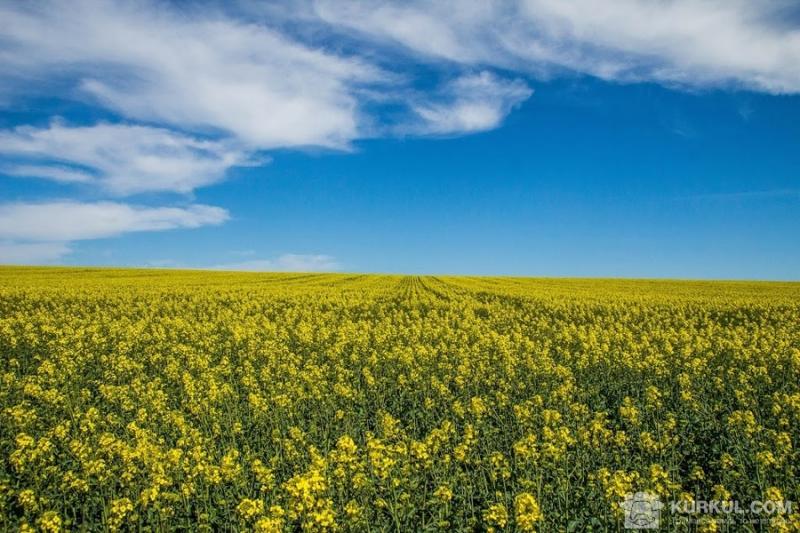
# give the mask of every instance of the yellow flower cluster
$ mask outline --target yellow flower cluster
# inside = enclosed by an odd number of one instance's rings
[[[528,532],[535,531],[536,523],[542,520],[543,516],[537,501],[530,493],[523,493],[516,496],[514,503],[516,523],[520,531]]]
[[[624,499],[643,490],[664,500],[800,501],[800,287],[796,284],[738,283],[182,272],[178,271],[0,268],[0,531],[141,530],[259,531],[470,530],[515,531],[618,530],[622,525]],[[776,531],[800,531],[798,513],[777,513],[762,523]],[[719,522],[700,516],[697,529],[713,531]],[[675,516],[662,512],[662,526],[676,530]]]

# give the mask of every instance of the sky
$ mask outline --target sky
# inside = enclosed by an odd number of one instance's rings
[[[12,1],[0,3],[0,264],[92,265],[280,271],[320,271],[543,276],[799,280],[800,269],[800,5],[790,0],[637,0],[403,1],[297,0],[292,2]]]

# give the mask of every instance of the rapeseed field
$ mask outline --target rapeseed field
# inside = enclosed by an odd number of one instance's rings
[[[800,284],[239,273],[49,268],[2,268],[0,276],[0,531],[176,531],[614,531],[624,527],[625,496],[643,491],[664,503],[659,522],[664,531],[800,531],[800,513],[789,508],[755,516],[722,517],[707,513],[670,513],[667,502],[800,501]]]

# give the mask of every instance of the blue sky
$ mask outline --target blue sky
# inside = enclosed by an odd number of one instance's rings
[[[0,13],[0,263],[510,275],[782,279],[800,279],[800,22],[792,2],[623,1],[585,4],[589,0],[459,3],[322,1],[282,3],[196,4],[81,0],[69,6],[58,2],[5,3]]]

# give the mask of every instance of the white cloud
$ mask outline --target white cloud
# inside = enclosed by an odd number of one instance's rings
[[[413,51],[461,63],[475,63],[486,59],[488,52],[480,49],[489,41],[481,35],[491,23],[498,21],[499,15],[503,10],[498,2],[464,2],[455,0],[405,2],[380,0],[368,2],[353,0],[314,0],[315,13],[322,19],[335,26],[353,29],[380,40],[392,41],[405,46]],[[480,39],[480,42],[469,43],[467,36]]]
[[[268,27],[233,18],[210,6],[178,8],[152,2],[78,0],[71,2],[4,3],[0,10],[0,34],[4,42],[0,66],[6,73],[6,83],[44,76],[80,80],[80,91],[128,117],[181,127],[225,132],[260,149],[311,145],[340,148],[358,135],[357,86],[379,80],[382,72],[359,59],[346,57],[301,44]]]
[[[28,177],[49,179],[57,182],[66,183],[90,183],[94,181],[96,177],[92,174],[86,171],[73,168],[58,164],[46,165],[48,164],[12,164],[10,165],[0,166],[0,173],[20,177]],[[0,132],[0,142],[2,141],[5,132]],[[4,153],[4,146],[0,145],[0,153]]]
[[[341,266],[333,257],[328,255],[312,254],[284,254],[274,259],[257,259],[240,262],[217,265],[211,268],[217,270],[260,271],[310,272],[327,272],[339,270]]]
[[[38,242],[51,243],[111,237],[131,232],[156,231],[184,228],[197,228],[203,226],[220,224],[228,219],[227,211],[218,207],[196,204],[184,208],[172,207],[144,207],[112,202],[83,203],[67,201],[37,203],[14,203],[0,204],[0,240],[16,242]]]
[[[795,93],[800,91],[800,28],[787,23],[783,13],[798,7],[787,0],[616,0],[537,0],[466,2],[452,0],[382,1],[318,0],[314,3],[319,16],[333,25],[352,29],[373,39],[398,43],[417,53],[470,65],[490,65],[548,76],[567,70],[619,81],[652,81],[689,86],[733,86],[774,93]]]
[[[159,128],[120,124],[99,124],[92,126],[71,127],[55,120],[48,128],[18,127],[12,130],[0,131],[0,154],[25,159],[30,163],[1,167],[0,171],[10,175],[39,177],[64,182],[96,183],[113,195],[126,195],[151,191],[170,191],[187,193],[198,187],[211,184],[223,178],[227,169],[235,165],[252,164],[247,154],[226,142],[203,140]]]
[[[416,114],[455,132],[479,131],[499,122],[495,117],[507,101],[453,103],[449,112],[443,103],[424,105],[405,88],[406,80],[389,72],[401,58],[390,49],[398,45],[413,53],[473,68],[494,67],[547,77],[567,70],[619,81],[652,81],[689,86],[725,85],[771,92],[800,92],[800,30],[782,15],[797,6],[788,0],[518,0],[514,1],[412,0],[314,0],[310,3],[286,3],[236,12],[231,6],[209,3],[182,6],[126,0],[81,0],[64,2],[46,1],[0,4],[0,95],[58,89],[68,97],[85,97],[127,117],[186,131],[223,134],[254,149],[318,146],[345,149],[353,139],[397,129],[370,126],[382,117],[370,116],[364,103],[374,104],[380,98],[410,106]],[[332,30],[354,34],[357,52],[346,54]],[[306,29],[291,36],[283,28],[294,25]],[[60,172],[60,179],[79,178]],[[330,43],[323,48],[308,41]]]
[[[22,243],[18,243],[11,241],[0,241],[0,264],[43,264],[55,262],[70,252],[70,248],[66,243],[60,242],[48,243],[50,242]]]
[[[459,134],[483,131],[496,128],[515,106],[530,97],[532,90],[521,80],[503,80],[486,71],[475,75],[465,75],[447,84],[442,92],[440,101],[424,101],[412,106],[413,111],[419,116],[421,122],[406,127],[411,133],[428,134]]]
[[[238,18],[210,5],[183,9],[147,1],[79,0],[69,3],[49,1],[0,4],[0,83],[5,90],[48,95],[58,87],[60,94],[108,107],[128,119],[161,125],[119,124],[67,125],[57,119],[44,129],[25,126],[0,132],[0,155],[20,160],[2,164],[0,171],[7,175],[46,178],[57,182],[96,185],[107,195],[122,196],[148,192],[187,192],[222,180],[231,166],[263,163],[252,158],[255,151],[313,145],[341,149],[358,137],[391,134],[462,134],[496,128],[510,110],[531,93],[523,81],[502,79],[487,72],[463,76],[424,95],[409,89],[408,80],[375,66],[380,57],[370,50],[361,54],[369,60],[308,46],[263,23]],[[359,102],[399,104],[407,110],[395,124],[380,124],[380,118],[366,116]]]

